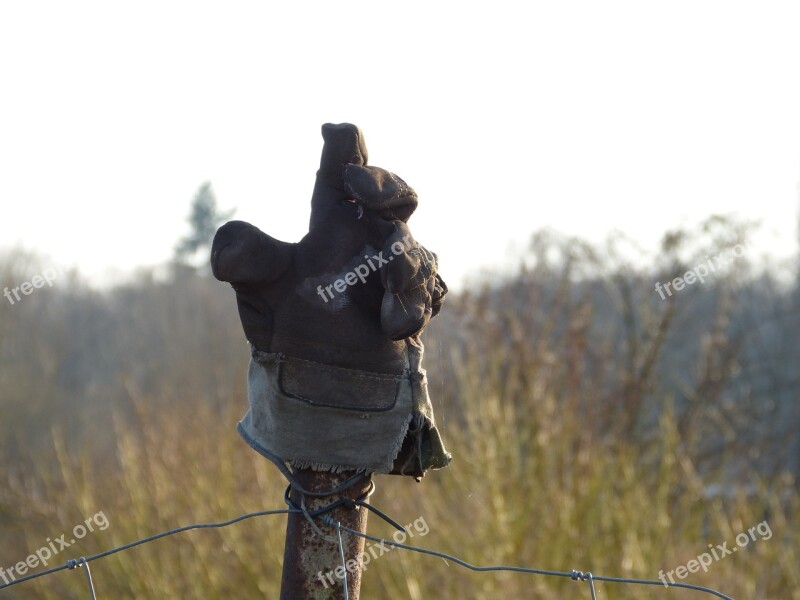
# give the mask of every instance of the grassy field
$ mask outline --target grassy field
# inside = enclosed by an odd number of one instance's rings
[[[449,469],[431,473],[419,484],[404,478],[378,477],[373,503],[405,525],[423,516],[430,530],[411,544],[452,553],[474,564],[523,566],[562,571],[576,569],[603,575],[654,579],[707,551],[709,544],[735,546],[736,535],[766,520],[772,533],[684,580],[715,588],[735,598],[800,598],[798,501],[790,485],[780,490],[775,482],[760,482],[756,492],[741,490],[726,499],[708,499],[701,479],[682,449],[669,411],[661,418],[659,442],[647,452],[621,441],[609,444],[593,440],[577,414],[558,406],[550,392],[520,379],[477,380],[464,374],[454,382],[461,402],[455,414],[443,413],[443,432],[455,459]],[[8,483],[0,493],[0,514],[12,515],[16,555],[3,543],[3,565],[7,566],[102,510],[109,528],[92,533],[59,555],[52,564],[91,554],[181,525],[232,518],[246,512],[283,507],[284,481],[276,469],[242,443],[234,431],[241,407],[215,411],[207,401],[191,407],[175,399],[173,408],[150,413],[146,397],[132,400],[135,418],[115,418],[116,453],[101,459],[70,453],[63,445],[64,431],[53,431],[53,453],[33,472],[4,474]],[[93,563],[92,570],[100,598],[251,598],[278,597],[285,516],[256,518],[224,529],[182,533]],[[395,551],[373,562],[364,575],[363,598],[589,598],[587,584],[519,573],[475,573],[437,558]],[[84,574],[67,571],[1,592],[0,598],[86,598]],[[696,592],[597,583],[597,598],[703,597]],[[388,525],[372,518],[370,533],[390,536]]]

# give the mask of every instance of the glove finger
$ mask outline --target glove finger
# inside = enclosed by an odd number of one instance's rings
[[[396,221],[394,231],[387,240],[384,246],[384,255],[390,257],[390,261],[382,270],[381,275],[384,288],[391,293],[398,293],[419,285],[417,278],[421,262],[418,254],[412,251],[419,246],[411,235],[407,225],[401,221]]]
[[[382,274],[382,281],[386,290],[393,293],[399,293],[425,284],[436,275],[438,264],[436,255],[414,241],[415,246],[404,254],[392,256],[393,261],[387,265]]]
[[[348,123],[336,124],[327,123],[322,126],[322,135],[324,142],[320,163],[320,167],[317,173],[318,178],[339,189],[344,189],[344,167],[349,164],[366,165],[368,158],[366,146],[362,133],[356,126]]]
[[[434,288],[431,297],[431,304],[432,312],[431,317],[435,316],[439,313],[444,302],[446,293],[447,293],[448,289],[445,283],[437,273],[433,279],[434,283]]]
[[[365,165],[368,159],[366,145],[361,131],[354,125],[348,123],[336,124],[327,123],[322,126],[323,148],[311,202],[310,230],[324,229],[338,220],[334,217],[339,213],[339,220],[344,215],[356,214],[355,209],[351,213],[341,210],[343,205],[348,202],[349,198],[344,186],[344,169],[347,164]]]
[[[350,164],[345,167],[344,174],[344,190],[360,204],[367,213],[389,221],[399,220],[406,221],[416,209],[418,201],[415,191],[404,181],[399,177],[379,167],[363,166],[356,164]]]
[[[420,256],[420,271],[422,276],[426,279],[433,277],[436,273],[438,269],[438,260],[435,254],[423,246],[419,245],[418,248],[418,252]]]
[[[391,340],[401,340],[413,336],[426,326],[432,314],[429,294],[425,286],[420,286],[411,290],[396,294],[384,293],[381,309],[381,324],[384,332]]]

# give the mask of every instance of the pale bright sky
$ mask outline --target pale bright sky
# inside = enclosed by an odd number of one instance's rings
[[[664,230],[720,211],[763,221],[762,248],[780,257],[796,253],[800,170],[800,6],[795,2],[680,1],[676,2],[408,2],[391,4],[372,2],[76,2],[3,2],[0,6],[0,247],[19,245],[45,253],[56,265],[76,266],[93,281],[101,283],[109,267],[121,270],[166,261],[185,229],[189,205],[199,185],[210,179],[220,205],[279,239],[298,241],[307,228],[310,195],[321,149],[321,123],[351,121],[363,129],[372,163],[397,173],[418,191],[421,205],[409,223],[416,238],[439,254],[444,279],[455,285],[475,269],[508,262],[510,249],[522,247],[535,229],[545,226],[598,241],[617,228],[654,250]]]

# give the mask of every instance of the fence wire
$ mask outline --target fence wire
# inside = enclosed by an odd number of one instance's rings
[[[598,581],[630,585],[655,586],[682,588],[706,593],[727,600],[735,600],[715,589],[684,583],[602,576],[576,570],[566,572],[507,565],[487,566],[474,565],[459,557],[446,553],[396,542],[361,532],[344,526],[326,513],[335,507],[331,505],[310,514],[302,508],[277,509],[248,513],[224,522],[193,524],[173,529],[114,548],[91,556],[68,560],[65,564],[42,572],[26,576],[0,586],[0,591],[8,588],[62,571],[85,567],[90,596],[92,600],[96,599],[95,585],[89,567],[89,563],[126,550],[166,537],[187,531],[198,529],[223,528],[256,517],[295,513],[302,513],[308,518],[316,518],[335,529],[341,554],[342,550],[341,531],[394,548],[441,558],[476,572],[491,572],[508,571],[550,577],[568,578],[574,581],[587,582],[592,600],[596,599],[594,582]],[[382,512],[372,507],[374,513],[395,527],[399,526]],[[345,582],[345,598],[347,598],[347,587]]]

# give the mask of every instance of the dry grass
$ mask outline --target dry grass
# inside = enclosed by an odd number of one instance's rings
[[[773,535],[713,564],[707,574],[692,575],[690,582],[711,586],[737,598],[800,598],[797,497],[789,501],[774,486],[749,495],[738,494],[725,503],[704,498],[702,482],[682,450],[671,414],[662,416],[659,446],[648,456],[623,441],[612,444],[593,443],[578,415],[560,409],[549,391],[517,381],[518,397],[499,397],[500,382],[464,374],[455,382],[463,424],[451,415],[443,432],[456,458],[449,469],[429,474],[420,485],[406,478],[380,477],[373,503],[404,524],[423,516],[431,531],[413,543],[455,554],[477,565],[506,564],[568,571],[574,568],[599,574],[652,579],[704,552],[709,544],[732,543],[737,534],[767,518]],[[191,407],[179,402],[157,414],[148,411],[149,402],[141,397],[134,404],[136,418],[115,419],[116,455],[100,459],[71,454],[63,445],[64,432],[55,433],[52,457],[35,472],[9,474],[10,485],[0,494],[0,509],[17,516],[13,529],[21,535],[13,553],[3,544],[3,565],[12,563],[102,509],[110,522],[108,530],[92,534],[57,558],[59,563],[189,523],[227,519],[251,511],[282,507],[283,480],[276,470],[239,440],[233,429],[241,407],[215,412],[206,401]],[[223,529],[184,533],[93,563],[92,569],[101,598],[261,598],[278,596],[285,518],[261,517]],[[436,558],[395,551],[372,563],[364,577],[364,598],[587,598],[588,590],[570,580],[511,573],[474,573]],[[0,593],[0,598],[84,598],[86,592],[82,573],[65,572]],[[699,597],[694,593],[597,583],[598,598]],[[370,532],[389,536],[389,527],[373,518]]]

